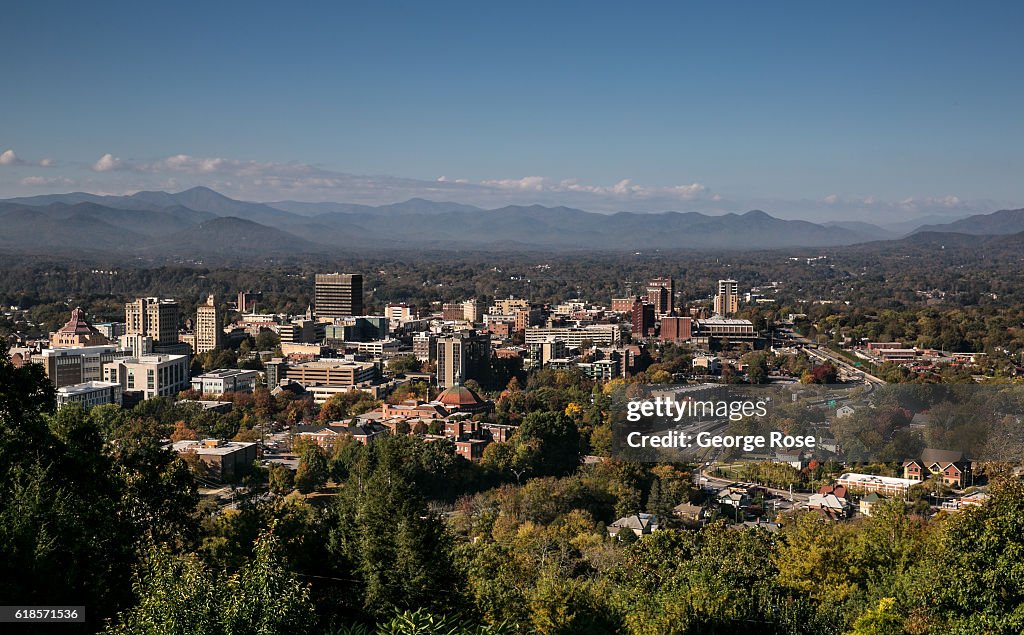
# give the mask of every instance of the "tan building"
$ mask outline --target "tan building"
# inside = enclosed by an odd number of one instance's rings
[[[150,297],[138,299],[125,305],[126,319],[126,334],[140,334],[152,338],[155,350],[160,350],[161,346],[176,345],[179,341],[178,332],[180,315],[178,304],[173,300]]]
[[[306,362],[287,366],[286,379],[307,387],[311,386],[326,385],[348,387],[373,381],[376,377],[376,366],[369,362],[357,362],[325,359],[325,360]],[[283,379],[278,376],[278,383]]]
[[[72,312],[69,321],[57,331],[52,334],[50,340],[51,347],[70,346],[87,346],[106,345],[111,343],[109,339],[103,335],[86,320],[84,311],[76,307]]]
[[[194,351],[198,354],[221,348],[223,344],[223,332],[220,315],[216,305],[214,296],[210,294],[207,299],[206,303],[197,308],[195,331],[195,342]]]
[[[738,294],[738,283],[734,280],[718,280],[718,291],[714,301],[714,312],[719,315],[725,317],[735,314],[738,310],[739,295]]]

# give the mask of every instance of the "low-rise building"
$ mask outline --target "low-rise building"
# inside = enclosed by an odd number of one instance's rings
[[[57,389],[57,404],[58,408],[70,403],[78,403],[87,409],[99,405],[114,404],[121,405],[122,397],[122,392],[120,384],[108,382],[94,381],[84,382],[84,383],[61,387]]]
[[[103,364],[103,381],[120,384],[124,392],[141,392],[145,399],[156,397],[173,397],[178,393],[189,388],[189,360],[187,355],[173,355],[161,354],[119,359]]]
[[[253,392],[258,373],[253,370],[229,369],[217,369],[191,378],[191,389],[203,394],[249,393]]]
[[[173,443],[173,449],[180,455],[194,455],[197,459],[201,476],[210,480],[227,481],[233,480],[249,472],[258,456],[257,443],[229,441],[216,439],[205,439],[203,440],[184,440]]]

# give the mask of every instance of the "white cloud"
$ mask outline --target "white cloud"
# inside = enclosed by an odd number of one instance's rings
[[[18,158],[16,154],[13,150],[9,149],[0,154],[0,165],[13,165],[18,164],[20,160]]]
[[[834,194],[831,194],[823,198],[823,202],[829,205],[833,205],[837,203],[839,199],[838,195]]]
[[[97,172],[107,172],[117,170],[126,169],[129,167],[118,158],[109,153],[107,153],[102,156],[93,164],[92,169]]]
[[[69,186],[74,184],[74,180],[64,177],[56,177],[30,176],[21,179],[19,182],[21,185],[37,187],[40,186]]]

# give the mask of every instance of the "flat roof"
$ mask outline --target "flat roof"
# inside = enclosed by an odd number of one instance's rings
[[[82,394],[98,390],[107,389],[113,387],[121,387],[118,383],[98,381],[91,381],[68,386],[64,386],[57,389],[57,393],[63,395],[69,395]]]
[[[876,475],[855,473],[844,473],[836,481],[846,481],[855,484],[871,484],[886,485],[904,487],[909,487],[920,483],[920,481],[895,477],[889,477]]]

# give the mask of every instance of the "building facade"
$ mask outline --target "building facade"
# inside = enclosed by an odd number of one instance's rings
[[[177,355],[159,354],[113,360],[103,365],[103,381],[120,384],[124,392],[138,392],[143,394],[145,399],[157,397],[172,397],[189,388],[189,359],[187,355]]]
[[[195,331],[195,350],[197,354],[211,351],[223,347],[223,330],[221,324],[221,317],[216,305],[214,296],[210,294],[205,303],[197,308]]]
[[[316,315],[320,318],[332,319],[364,314],[363,295],[363,278],[361,274],[350,274],[334,273],[332,274],[317,274],[315,278],[315,303]]]
[[[437,381],[440,388],[448,388],[456,384],[461,384],[470,379],[480,379],[489,369],[491,349],[489,334],[473,332],[472,330],[438,336],[436,344]]]

